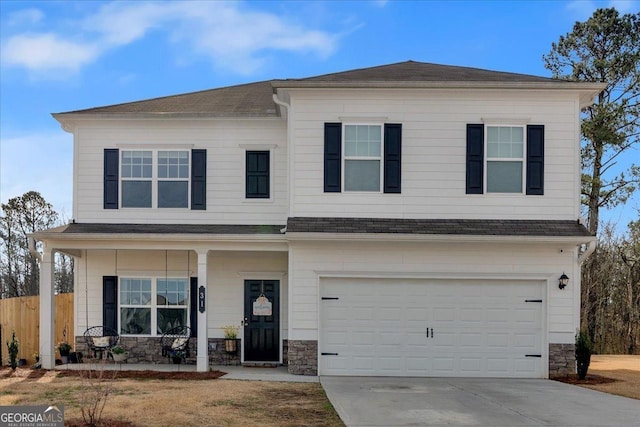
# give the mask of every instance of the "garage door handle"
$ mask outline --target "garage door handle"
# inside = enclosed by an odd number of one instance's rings
[[[540,354],[526,354],[525,357],[531,357],[540,358],[543,356]]]
[[[336,353],[322,352],[321,355],[326,356],[337,356],[340,354]]]

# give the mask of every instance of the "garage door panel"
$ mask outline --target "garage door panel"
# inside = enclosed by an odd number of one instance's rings
[[[541,358],[525,358],[525,354],[541,355],[543,344],[543,303],[524,303],[526,299],[541,299],[544,288],[541,282],[495,282],[483,280],[474,281],[355,279],[330,279],[321,282],[321,296],[332,296],[339,300],[321,300],[320,352],[338,353],[339,356],[320,356],[319,367],[321,375],[354,375],[542,377]]]

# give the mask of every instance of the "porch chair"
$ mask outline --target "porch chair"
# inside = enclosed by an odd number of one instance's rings
[[[187,326],[177,326],[164,333],[160,343],[162,352],[162,356],[166,357],[170,359],[174,357],[180,357],[184,363],[187,357],[190,357],[189,342],[191,335],[191,329]]]
[[[89,349],[90,354],[93,354],[93,358],[98,357],[102,358],[105,351],[107,352],[107,358],[110,349],[117,345],[119,338],[118,332],[112,328],[107,326],[93,326],[86,330],[83,335],[86,343]]]

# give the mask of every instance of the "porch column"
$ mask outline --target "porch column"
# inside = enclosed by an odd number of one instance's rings
[[[54,287],[53,279],[54,277],[54,251],[45,246],[40,263],[40,282],[39,286],[40,300],[40,318],[39,325],[40,332],[39,341],[39,352],[42,368],[47,369],[53,369],[55,365],[54,332],[55,312]]]
[[[208,341],[208,325],[207,321],[208,315],[208,297],[207,274],[208,250],[197,250],[198,257],[197,261],[198,295],[197,334],[197,371],[201,372],[205,372],[209,370]],[[200,310],[201,299],[204,298],[204,310]]]

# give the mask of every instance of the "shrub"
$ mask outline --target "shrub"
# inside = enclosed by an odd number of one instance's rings
[[[17,368],[17,358],[19,351],[19,342],[16,337],[15,330],[12,330],[12,337],[11,341],[7,341],[7,345],[9,357],[9,363],[13,371]]]
[[[582,380],[586,378],[587,373],[590,363],[591,354],[593,349],[593,345],[591,341],[587,332],[581,330],[576,334],[575,341],[575,354],[577,366],[577,370],[578,378]]]

